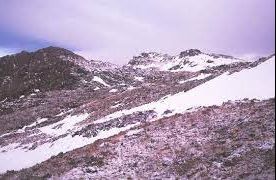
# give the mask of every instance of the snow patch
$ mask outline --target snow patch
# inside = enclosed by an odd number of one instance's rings
[[[22,127],[24,128],[19,129],[14,132],[11,132],[4,134],[1,135],[0,138],[3,137],[7,136],[8,135],[20,133],[22,133],[26,132],[28,128],[31,128],[36,126],[48,120],[48,118],[40,118],[42,119],[38,119],[33,123],[29,125]]]
[[[105,139],[118,134],[121,132],[128,130],[139,125],[140,123],[129,125],[125,127],[119,128],[113,128],[106,131],[100,131],[96,137],[87,138],[82,136],[77,136],[79,135],[73,137],[69,135],[63,138],[61,138],[51,143],[47,143],[37,147],[36,149],[27,151],[21,148],[17,148],[20,144],[11,144],[7,146],[0,148],[0,173],[3,173],[8,170],[19,170],[23,168],[27,168],[33,166],[38,163],[40,163],[48,159],[53,156],[57,155],[62,152],[65,153],[84,146],[95,142],[97,140],[101,139]]]
[[[208,68],[223,65],[225,65],[238,62],[246,62],[242,60],[234,58],[226,57],[215,57],[211,55],[203,53],[195,56],[187,57],[173,56],[169,57],[165,55],[150,56],[147,63],[145,64],[134,65],[133,68],[136,69],[157,69],[161,71],[168,71],[175,72],[184,71],[195,72]]]
[[[128,90],[132,90],[136,89],[136,87],[130,86],[126,89]]]
[[[118,89],[111,89],[109,92],[113,93],[118,92]]]
[[[44,122],[48,120],[48,118],[43,118],[39,119],[35,122],[30,125],[26,126],[25,125],[25,130],[27,127],[31,128],[29,127],[33,127]]]
[[[96,76],[94,76],[93,79],[93,81],[95,81],[105,86],[110,87],[110,85],[109,85],[103,81],[100,77]]]
[[[3,103],[7,101],[9,99],[7,98],[6,98],[2,101],[0,102]]]
[[[215,58],[207,54],[201,54],[187,58],[176,58],[175,61],[176,64],[174,65],[180,65],[180,68],[175,70],[171,70],[171,71],[176,72],[185,70],[186,71],[195,72],[206,69],[212,67],[223,65],[226,65],[239,62],[245,62],[245,61],[238,59],[232,58],[234,59],[229,58],[219,57],[220,58]],[[187,63],[183,64],[182,63],[183,61]],[[168,68],[167,70],[169,70]]]
[[[113,109],[121,106],[123,104],[116,104],[116,105],[109,107]]]
[[[63,120],[56,123],[52,124],[48,126],[45,126],[41,128],[39,128],[40,131],[46,134],[51,135],[57,136],[65,134],[70,130],[71,131],[74,129],[76,124],[83,121],[89,117],[89,114],[87,113],[82,114],[73,116],[70,115],[68,116],[64,119]]]
[[[142,82],[144,79],[144,77],[134,77],[135,80],[140,81]]]
[[[126,133],[126,136],[131,136],[139,133],[145,130],[143,129],[134,129],[136,130],[131,130]]]

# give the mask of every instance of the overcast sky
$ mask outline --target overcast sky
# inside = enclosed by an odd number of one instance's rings
[[[196,48],[204,51],[221,53],[239,56],[258,55],[268,55],[274,53],[275,45],[275,0],[152,0],[0,0],[0,56],[6,54],[23,50],[33,50],[51,45],[67,48],[87,57],[121,64],[127,62],[132,56],[144,51],[154,51],[172,54],[177,54],[185,49]]]

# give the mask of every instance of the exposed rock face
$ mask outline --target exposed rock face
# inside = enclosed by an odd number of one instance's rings
[[[181,58],[189,56],[194,56],[198,55],[202,53],[200,50],[196,49],[189,49],[191,50],[187,50],[180,53],[180,58]]]
[[[236,82],[232,77],[237,77],[237,82],[249,81],[254,83],[252,78],[243,79],[246,72],[251,73],[257,78],[273,71],[270,65],[265,73],[257,71],[274,63],[275,59],[273,55],[254,62],[247,62],[230,56],[217,54],[208,54],[195,49],[187,50],[176,56],[151,52],[134,57],[127,65],[120,67],[104,62],[88,60],[65,49],[53,47],[48,47],[32,53],[26,52],[0,58],[0,163],[0,179],[162,179],[255,179],[275,179],[275,138],[275,104],[273,95],[262,94],[259,90],[269,86],[258,83],[257,91],[244,87],[248,92],[260,95],[258,101],[253,94],[249,100],[237,93],[237,99],[224,99],[220,105],[205,103],[205,99],[216,99],[221,90],[221,86],[228,86],[227,82]],[[233,86],[224,95],[231,95]],[[204,86],[203,94],[197,93]],[[222,76],[228,80],[221,83]]]

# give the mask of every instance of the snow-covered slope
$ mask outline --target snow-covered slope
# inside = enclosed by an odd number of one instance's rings
[[[224,74],[212,80],[208,81],[202,85],[195,88],[187,92],[181,92],[177,94],[167,96],[163,98],[158,101],[147,104],[127,110],[120,111],[109,115],[106,117],[93,123],[102,123],[118,117],[136,112],[141,112],[145,111],[154,110],[157,114],[155,119],[159,119],[165,116],[170,116],[177,113],[181,113],[185,112],[185,110],[202,106],[219,105],[229,100],[243,100],[244,98],[253,99],[257,99],[261,100],[275,97],[275,56],[256,67],[251,69],[246,69],[240,72],[229,75],[228,73],[224,73]],[[172,113],[164,115],[164,111],[170,110]]]
[[[170,72],[187,71],[194,72],[206,69],[212,67],[231,64],[233,63],[246,62],[246,61],[229,56],[213,54],[207,54],[195,49],[191,49],[183,52],[176,56],[171,56],[166,54],[152,53],[154,52],[148,53],[143,53],[139,56],[134,58],[130,61],[129,66],[131,66],[135,69],[153,69],[161,71],[172,71]]]
[[[110,137],[119,133],[131,129],[139,124],[133,124],[126,127],[118,128],[113,128],[109,130],[99,132],[99,134],[95,137],[88,138],[81,136],[72,136],[72,134],[67,134],[61,130],[67,130],[67,132],[74,132],[74,128],[77,128],[75,123],[71,121],[78,120],[85,120],[86,118],[82,119],[83,117],[87,117],[88,114],[80,114],[77,116],[67,117],[63,120],[67,124],[65,128],[57,129],[51,126],[47,126],[37,130],[40,133],[35,135],[33,134],[29,135],[29,138],[44,138],[45,141],[52,135],[57,135],[52,137],[58,138],[56,140],[50,140],[54,142],[48,142],[40,145],[32,150],[27,150],[31,147],[40,143],[39,141],[26,144],[22,147],[20,142],[14,143],[0,149],[0,174],[8,170],[19,170],[23,168],[27,168],[33,166],[46,160],[62,152],[64,153],[84,146],[95,142],[96,140],[103,139]],[[63,135],[65,137],[59,138],[57,137]],[[23,131],[29,133],[34,133],[29,131]],[[69,127],[73,129],[65,129]]]
[[[275,56],[262,63],[256,67],[249,69],[245,69],[239,72],[233,74],[225,73],[209,81],[186,92],[183,91],[173,95],[169,95],[153,102],[129,109],[116,111],[106,116],[95,121],[89,121],[90,116],[94,116],[95,107],[86,112],[76,111],[79,114],[65,116],[61,121],[54,124],[46,125],[41,124],[41,127],[37,127],[33,129],[24,128],[13,134],[12,133],[0,136],[4,142],[13,141],[10,143],[0,148],[0,172],[2,173],[8,170],[18,170],[22,168],[30,167],[62,152],[67,152],[94,142],[99,139],[107,138],[120,132],[128,130],[133,127],[137,126],[141,123],[136,121],[128,123],[124,126],[120,124],[129,119],[125,118],[121,119],[119,123],[119,127],[105,126],[104,123],[114,121],[118,118],[140,112],[142,113],[150,111],[155,115],[149,117],[146,121],[153,121],[166,116],[171,116],[177,113],[183,113],[189,109],[201,106],[219,105],[229,100],[241,100],[245,98],[254,99],[266,99],[275,97]],[[189,52],[188,55],[182,54],[181,61],[186,58],[195,58],[192,63],[198,62],[196,66],[186,66],[189,67],[195,67],[194,71],[201,69],[206,67],[204,63],[208,63],[210,56],[203,62],[199,61],[198,56],[204,59],[205,55]],[[86,137],[75,133],[87,128],[90,129],[100,127],[105,130],[96,129],[97,133],[91,137]],[[213,56],[214,64],[218,65],[223,60],[225,64],[226,59],[232,62],[237,60],[223,57],[219,58]],[[176,64],[162,66],[163,60],[157,62],[158,68],[168,70]],[[174,61],[179,64],[177,57]],[[17,135],[19,138],[13,140]]]

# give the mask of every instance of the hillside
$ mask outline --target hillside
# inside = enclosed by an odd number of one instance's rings
[[[0,107],[0,163],[0,179],[77,179],[81,178],[88,179],[195,179],[208,178],[224,179],[229,177],[233,179],[274,179],[275,167],[274,163],[275,155],[275,56],[273,55],[251,62],[225,55],[205,53],[195,49],[187,50],[175,56],[151,52],[134,57],[127,65],[121,67],[107,63],[87,60],[65,49],[50,47],[32,53],[22,52],[18,54],[4,57],[0,61],[0,82],[1,86]]]

